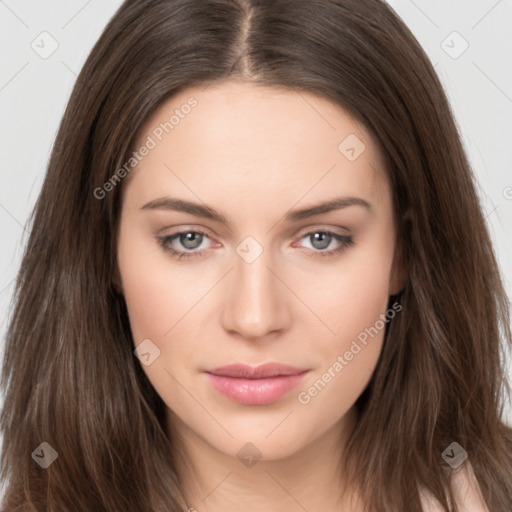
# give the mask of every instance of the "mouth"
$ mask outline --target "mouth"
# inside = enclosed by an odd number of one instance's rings
[[[266,405],[277,401],[297,386],[310,370],[277,363],[268,363],[255,367],[244,364],[234,364],[205,371],[210,382],[216,390],[231,400],[241,404],[250,405]]]

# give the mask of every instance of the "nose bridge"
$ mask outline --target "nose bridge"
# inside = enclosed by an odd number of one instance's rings
[[[285,303],[281,288],[283,284],[274,275],[272,252],[252,237],[247,237],[238,245],[236,252],[228,302],[225,313],[225,328],[237,331],[243,336],[249,338],[258,338],[264,336],[267,332],[278,329],[283,328]]]

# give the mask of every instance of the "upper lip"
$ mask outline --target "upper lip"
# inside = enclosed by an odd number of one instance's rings
[[[216,375],[237,378],[249,378],[247,379],[266,378],[279,376],[298,375],[309,370],[302,368],[298,368],[283,364],[271,362],[272,363],[266,363],[255,367],[241,363],[232,364],[205,371],[208,373]]]

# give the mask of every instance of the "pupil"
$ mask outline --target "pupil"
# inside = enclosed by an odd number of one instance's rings
[[[330,242],[330,235],[325,233],[316,233],[314,234],[315,242],[320,242],[320,246],[313,244],[316,248],[320,249],[324,249],[328,247]]]
[[[185,237],[184,242],[182,237],[182,240],[183,246],[189,249],[194,249],[196,248],[201,244],[196,242],[198,241],[193,239],[196,238],[200,239],[201,237],[202,236],[197,233],[191,232],[184,235]]]

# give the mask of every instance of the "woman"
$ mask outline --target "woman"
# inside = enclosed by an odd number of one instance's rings
[[[381,1],[138,0],[125,2],[108,25],[80,74],[62,122],[32,221],[32,229],[20,270],[1,378],[5,397],[0,424],[3,437],[1,477],[5,485],[4,510],[184,511],[276,510],[425,511],[508,511],[512,509],[512,431],[502,420],[503,392],[510,391],[500,356],[500,334],[511,343],[508,304],[468,164],[446,97],[425,53],[398,17]]]

